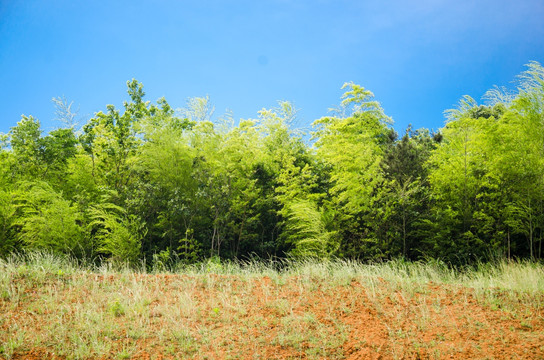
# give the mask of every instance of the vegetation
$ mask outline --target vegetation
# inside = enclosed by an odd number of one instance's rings
[[[116,270],[110,262],[99,266],[45,253],[32,252],[25,255],[11,255],[0,263],[0,358],[102,359],[189,358],[303,358],[311,359],[380,358],[389,359],[414,358],[542,358],[544,354],[544,267],[533,262],[504,262],[474,266],[457,272],[439,261],[426,263],[395,261],[372,265],[346,260],[284,260],[280,262],[205,262],[198,265],[172,264],[168,273],[159,267],[151,272],[144,266]]]
[[[237,124],[227,115],[216,119],[208,98],[192,98],[184,109],[175,110],[162,98],[154,105],[144,99],[143,85],[134,80],[127,83],[129,99],[121,110],[109,105],[79,128],[74,125],[76,117],[67,101],[55,98],[58,118],[65,126],[43,135],[38,119],[26,115],[0,139],[0,258],[23,250],[44,250],[72,256],[82,261],[141,264],[153,267],[178,262],[193,264],[209,258],[228,259],[304,257],[354,259],[377,261],[400,258],[411,260],[438,259],[454,266],[497,258],[541,259],[544,233],[544,68],[534,61],[520,77],[517,89],[511,94],[497,87],[487,93],[485,106],[467,96],[461,100],[458,108],[447,111],[448,123],[437,133],[409,127],[400,138],[392,127],[392,123],[371,92],[353,83],[344,84],[345,93],[335,114],[314,121],[310,141],[291,125],[297,113],[291,104],[281,101],[276,109],[262,109],[257,119],[240,120]]]

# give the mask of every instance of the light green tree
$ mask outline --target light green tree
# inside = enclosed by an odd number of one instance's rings
[[[82,214],[49,185],[43,182],[24,182],[19,184],[14,203],[18,210],[15,224],[18,228],[18,238],[29,249],[49,250],[55,252],[80,256],[92,250],[88,246],[85,230],[80,226]]]
[[[119,264],[128,264],[135,265],[140,258],[141,241],[147,231],[145,226],[137,216],[128,214],[125,209],[110,203],[103,203],[88,209],[91,221],[88,228],[96,232],[95,238],[97,252],[106,255],[109,261]]]
[[[379,103],[373,99],[373,93],[351,82],[342,86],[345,91],[339,112],[343,117],[334,116],[321,118],[313,123],[315,130],[313,134],[317,156],[330,170],[330,207],[338,213],[338,224],[341,228],[345,239],[350,238],[351,243],[346,243],[343,250],[346,255],[354,256],[361,251],[366,251],[372,247],[374,255],[378,256],[385,244],[380,244],[379,229],[381,221],[375,212],[377,203],[385,194],[381,186],[384,180],[384,175],[381,163],[384,151],[384,145],[387,141],[388,127],[392,120],[384,114]]]

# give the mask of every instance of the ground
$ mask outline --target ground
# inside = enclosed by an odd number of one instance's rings
[[[38,274],[27,270],[12,271],[9,281],[4,282],[0,304],[0,357],[8,359],[174,359],[184,358],[205,359],[519,359],[544,359],[544,294],[523,294],[491,288],[481,291],[458,284],[436,283],[429,281],[409,283],[362,275],[334,276],[303,274],[261,274],[253,275],[113,273],[74,272],[69,274],[45,272]]]

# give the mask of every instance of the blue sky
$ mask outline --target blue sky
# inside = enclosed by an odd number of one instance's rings
[[[6,132],[20,120],[21,113],[39,118],[45,131],[61,125],[54,120],[55,112],[51,97],[64,96],[79,106],[83,121],[110,104],[120,107],[126,98],[126,81],[135,78],[143,82],[147,100],[155,101],[163,95],[174,108],[184,106],[188,97],[209,95],[219,116],[230,108],[235,119],[256,117],[258,109],[275,107],[278,100],[290,100],[299,109],[297,126],[306,127],[340,102],[342,83],[352,81],[372,91],[400,132],[410,123],[415,127],[440,128],[444,123],[443,110],[453,107],[465,93],[478,99],[493,85],[516,86],[512,82],[530,60],[544,62],[544,1],[540,0],[368,1],[319,0],[185,1],[161,0],[148,1],[0,0],[0,132]]]

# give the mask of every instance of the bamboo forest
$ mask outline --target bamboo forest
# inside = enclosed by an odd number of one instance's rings
[[[313,122],[308,129],[296,129],[297,111],[292,102],[280,101],[276,107],[260,110],[254,119],[234,120],[230,113],[216,117],[209,97],[190,98],[183,108],[175,109],[162,97],[154,103],[146,99],[143,84],[134,79],[127,82],[128,96],[121,109],[110,104],[79,125],[68,101],[54,98],[59,127],[46,133],[37,118],[25,115],[0,137],[0,258],[15,253],[36,250],[68,255],[80,260],[120,262],[128,264],[180,262],[190,264],[209,259],[230,260],[288,258],[350,259],[371,262],[394,259],[417,260],[439,260],[454,266],[495,259],[541,259],[544,233],[544,67],[532,61],[517,78],[512,89],[498,87],[488,90],[480,103],[467,95],[444,114],[444,127],[435,131],[410,126],[400,133],[394,130],[393,122],[372,92],[353,82],[344,84],[338,107]]]

